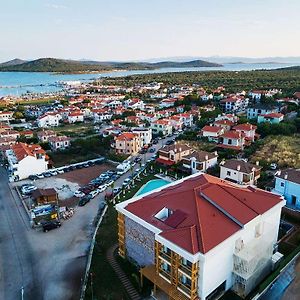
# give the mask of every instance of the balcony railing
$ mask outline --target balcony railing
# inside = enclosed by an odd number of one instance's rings
[[[171,280],[171,274],[168,272],[164,270],[160,269],[159,272],[159,274],[163,276],[165,278],[169,280]]]
[[[180,282],[178,284],[178,288],[182,290],[182,291],[188,295],[192,294],[191,293],[191,286],[187,285],[188,284],[184,284]]]
[[[192,270],[189,266],[185,265],[181,265],[183,264],[179,265],[179,270],[181,271],[190,277],[191,277],[192,274]]]
[[[159,252],[159,256],[165,260],[169,262],[171,261],[171,259],[170,255],[164,252]]]

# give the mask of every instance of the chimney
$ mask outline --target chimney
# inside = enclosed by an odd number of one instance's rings
[[[179,152],[183,151],[182,150],[181,146],[179,149]]]
[[[205,160],[208,160],[208,155],[205,155]]]
[[[256,165],[259,166],[259,161],[256,161]]]
[[[241,167],[239,164],[237,167],[237,171],[240,171]]]
[[[278,177],[279,176],[281,175],[281,171],[280,169],[277,173]]]
[[[214,152],[215,156],[219,155],[218,154],[217,151]]]
[[[284,177],[285,180],[287,180],[288,176],[288,174],[285,174]]]
[[[220,163],[220,165],[224,165],[225,164],[225,160],[223,159]]]

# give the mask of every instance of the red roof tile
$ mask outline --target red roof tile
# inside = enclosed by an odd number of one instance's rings
[[[160,235],[166,239],[192,254],[199,252],[206,253],[221,243],[236,232],[241,229],[243,225],[247,223],[259,215],[264,213],[282,201],[281,197],[268,192],[250,187],[241,187],[207,174],[199,174],[201,175],[189,178],[175,185],[167,186],[159,191],[143,197],[139,200],[130,203],[124,208],[128,211],[161,230]],[[154,216],[164,208],[167,208],[176,213],[179,209],[184,217],[175,218],[176,222],[168,222],[160,220]]]

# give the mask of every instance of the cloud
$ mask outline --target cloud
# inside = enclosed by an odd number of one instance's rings
[[[52,3],[46,3],[45,6],[49,8],[60,10],[61,9],[67,9],[68,7],[64,5]]]

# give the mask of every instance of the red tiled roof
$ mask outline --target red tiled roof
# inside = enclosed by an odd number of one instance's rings
[[[235,139],[239,139],[243,137],[245,137],[243,136],[245,135],[240,132],[232,130],[231,130],[229,131],[228,131],[221,135],[221,137],[226,138]]]
[[[243,123],[245,124],[240,124],[235,126],[235,127],[232,128],[235,130],[241,131],[245,131],[256,130],[257,128],[258,127],[254,125],[249,123]]]
[[[262,190],[256,189],[252,187],[241,187],[226,181],[207,174],[200,174],[200,175],[189,178],[175,185],[167,186],[159,191],[145,196],[138,200],[127,205],[125,209],[155,227],[161,230],[160,235],[166,239],[192,254],[199,252],[206,253],[228,238],[257,216],[264,213],[282,201],[281,197]],[[159,219],[154,216],[164,208],[167,208],[175,213],[178,209],[184,214],[185,218],[180,218],[180,222],[170,223]]]
[[[115,140],[131,140],[135,138],[136,136],[137,138],[137,135],[133,133],[128,132],[124,132],[126,133],[123,133],[115,138],[117,139]]]
[[[201,131],[203,132],[204,131],[216,133],[220,132],[222,129],[221,127],[217,126],[204,126]]]
[[[233,126],[234,124],[235,123],[231,121],[226,119],[220,119],[222,120],[218,120],[213,123],[216,125],[224,125]]]
[[[171,165],[175,164],[175,162],[167,159],[158,158],[157,157],[156,162],[159,163],[167,165]]]
[[[267,118],[280,118],[284,116],[283,114],[279,113],[271,113],[267,114],[261,115]]]

